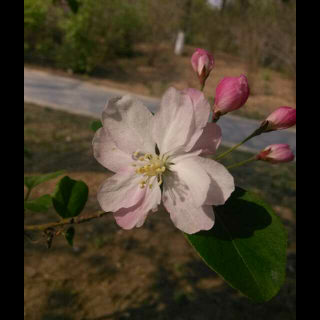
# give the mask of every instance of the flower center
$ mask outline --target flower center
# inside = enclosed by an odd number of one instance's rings
[[[139,183],[140,188],[144,188],[147,184],[151,190],[153,185],[150,182],[150,178],[156,176],[159,185],[163,183],[162,176],[167,169],[166,164],[166,159],[157,155],[153,154],[142,154],[138,151],[134,153],[133,158],[137,161],[131,166],[136,167],[136,173],[142,175],[142,179]]]

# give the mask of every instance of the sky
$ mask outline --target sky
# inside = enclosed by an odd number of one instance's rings
[[[222,0],[208,0],[209,2],[210,3],[215,6],[218,7],[220,7],[222,2]]]

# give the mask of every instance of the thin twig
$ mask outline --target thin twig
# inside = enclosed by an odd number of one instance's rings
[[[77,217],[75,217],[63,219],[57,222],[55,222],[39,225],[28,225],[24,226],[24,230],[27,231],[44,231],[50,228],[71,224],[80,224],[95,219],[100,218],[107,214],[108,213],[103,211],[99,211],[92,214],[84,215]]]

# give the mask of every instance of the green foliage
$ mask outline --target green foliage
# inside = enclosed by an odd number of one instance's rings
[[[65,237],[67,241],[70,246],[73,246],[73,241],[75,234],[75,229],[72,227],[68,228],[68,229],[65,234]]]
[[[37,31],[44,25],[47,9],[45,2],[38,0],[24,0],[24,50],[26,51],[31,49],[32,43],[32,33]]]
[[[41,26],[44,22],[48,7],[48,1],[38,0],[24,0],[24,28],[33,28],[34,30],[39,26]]]
[[[61,170],[63,171],[59,171],[52,173],[46,174],[38,176],[28,176],[24,177],[24,183],[26,187],[30,190],[42,183],[55,178],[63,174],[65,171]]]
[[[187,43],[206,48],[213,51],[219,50],[239,55],[248,63],[248,72],[254,73],[257,65],[271,66],[281,70],[287,69],[294,74],[296,69],[295,61],[296,35],[295,37],[296,7],[295,1],[282,2],[277,0],[259,1],[244,0],[240,1],[227,1],[222,10],[215,9],[205,0],[98,0],[24,0],[24,39],[25,59],[73,70],[74,72],[87,73],[104,66],[109,60],[118,57],[130,57],[134,52],[134,45],[142,41],[148,44],[149,64],[153,64],[159,50],[159,46],[164,42],[173,42],[178,30],[185,29]]]
[[[126,0],[103,0],[99,1],[91,0],[68,0],[69,10],[65,7],[61,1],[41,0],[26,0],[24,8],[24,37],[25,59],[30,59],[51,64],[78,72],[89,72],[109,59],[116,56],[129,56],[133,54],[133,46],[140,31],[142,22],[139,11],[133,2]]]
[[[140,21],[134,5],[129,1],[107,0],[96,1],[88,0],[84,0],[77,13],[65,21],[63,26],[65,37],[59,57],[59,61],[60,65],[66,68],[70,68],[76,72],[89,72],[109,59],[115,56],[130,56],[133,52],[133,45]]]
[[[81,3],[77,0],[67,0],[68,4],[70,8],[73,12],[73,13],[77,13],[79,9],[79,7]]]
[[[62,34],[62,30],[60,24],[65,14],[62,8],[54,5],[52,0],[24,0],[24,51],[26,60],[30,60],[31,58],[40,62],[53,62],[59,50],[63,35]]]
[[[238,187],[225,205],[215,208],[216,220],[215,226],[209,231],[202,232],[192,235],[185,234],[190,243],[208,265],[231,285],[249,298],[256,301],[268,301],[277,294],[281,287],[285,277],[287,234],[278,217],[274,214],[273,210],[258,197]]]
[[[52,205],[52,197],[48,194],[46,194],[34,200],[30,201],[25,201],[24,204],[24,208],[25,210],[29,210],[35,212],[39,212],[44,213],[48,211]]]
[[[98,121],[93,121],[90,126],[91,130],[95,132],[102,127],[103,127],[103,126],[100,120],[96,120]]]
[[[57,187],[57,189],[53,197],[53,205],[57,213],[63,218],[68,218],[75,217],[79,215],[83,209],[87,201],[89,192],[88,187],[84,182],[71,179],[67,175],[61,179]]]

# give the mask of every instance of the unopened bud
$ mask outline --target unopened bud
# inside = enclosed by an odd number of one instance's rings
[[[205,82],[214,66],[215,66],[215,62],[212,54],[203,49],[197,49],[195,53],[193,55],[191,59],[191,63],[194,70],[197,74],[201,85],[204,86]]]
[[[260,160],[272,163],[272,164],[285,163],[293,161],[295,157],[288,144],[274,144],[267,147],[261,151],[257,157],[259,161]]]
[[[217,87],[216,92],[215,100],[214,113],[220,116],[225,114],[236,110],[242,107],[246,102],[250,94],[250,89],[246,75],[241,75],[238,77],[226,77],[221,80]]]
[[[268,132],[276,130],[281,130],[289,128],[295,125],[296,123],[296,109],[286,106],[285,106],[277,108],[273,113],[272,112],[269,116],[262,124],[261,126],[265,126],[265,132]]]

